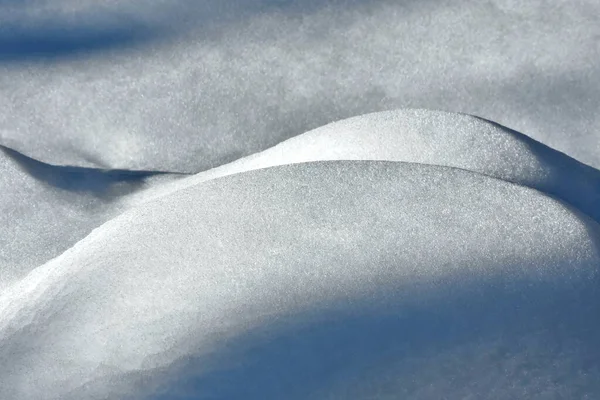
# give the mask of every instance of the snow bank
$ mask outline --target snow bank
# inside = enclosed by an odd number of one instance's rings
[[[600,226],[600,131],[599,2],[591,0],[559,1],[466,0],[454,5],[448,1],[330,0],[326,1],[226,0],[0,0],[0,399],[331,399],[600,398]]]
[[[272,148],[214,169],[150,190],[146,196],[150,198],[211,179],[245,171],[285,164],[315,161],[338,160],[371,160],[398,161],[445,166],[464,169],[533,188],[565,201],[600,222],[600,172],[542,144],[520,133],[492,122],[468,115],[420,109],[404,109],[363,115],[330,124],[288,140]]]
[[[337,161],[280,166],[216,179],[183,189],[131,210],[99,228],[63,255],[39,268],[0,296],[0,357],[9,361],[0,365],[1,398],[102,398],[202,396],[213,398],[385,398],[403,393],[404,398],[484,396],[496,392],[500,398],[532,397],[559,393],[570,399],[598,393],[599,375],[593,366],[600,355],[598,337],[598,226],[594,221],[539,192],[478,174],[452,168],[395,162]]]

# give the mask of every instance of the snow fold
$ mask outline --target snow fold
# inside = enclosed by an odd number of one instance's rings
[[[175,182],[151,180],[128,197],[117,196],[107,204],[123,204],[123,213],[102,225],[63,254],[35,269],[0,293],[0,358],[10,360],[0,366],[0,397],[61,399],[116,398],[330,399],[335,398],[454,398],[495,396],[499,398],[583,398],[599,393],[598,279],[600,233],[595,212],[598,172],[517,132],[474,117],[421,110],[402,110],[361,116],[319,128],[249,158]],[[78,200],[63,188],[55,188],[43,195],[49,206],[56,203],[49,193],[62,193],[76,205]],[[89,213],[109,220],[110,212],[90,209]],[[32,179],[30,186],[48,184]]]

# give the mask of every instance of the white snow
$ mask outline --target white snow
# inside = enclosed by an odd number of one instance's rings
[[[135,201],[141,190],[166,180],[178,179],[176,176],[154,176],[143,179],[144,174],[136,175],[115,172],[105,173],[91,169],[59,167],[43,164],[5,148],[0,148],[0,262],[0,291],[10,283],[22,278],[34,268],[59,255],[87,235],[94,228],[127,209],[130,202]]]
[[[219,177],[265,167],[303,162],[330,160],[371,160],[398,161],[445,166],[468,170],[533,188],[565,201],[596,220],[600,221],[600,172],[519,133],[491,122],[467,115],[427,110],[412,110],[408,109],[369,114],[333,123],[293,138],[265,151],[158,188],[159,193],[164,194],[183,187]],[[150,190],[147,197],[154,198],[157,194]]]
[[[558,399],[594,399],[600,397],[600,167],[599,70],[600,3],[595,1],[429,0],[418,1],[356,0],[298,1],[0,0],[0,399]]]
[[[57,0],[22,3],[6,0],[8,11],[0,13],[0,49],[7,47],[0,61],[0,143],[48,163],[128,169],[197,172],[273,146],[279,142],[335,120],[387,109],[415,107],[470,113],[506,125],[598,168],[600,143],[597,139],[600,80],[599,58],[600,4],[595,0],[533,0],[525,2],[468,0],[457,3],[443,0],[395,1],[378,0],[362,1],[184,0],[168,1],[100,0],[94,1]]]
[[[460,396],[466,383],[494,389],[500,383],[484,384],[505,369],[515,369],[505,395],[547,390],[547,381],[571,397],[596,391],[599,376],[588,366],[586,350],[598,345],[593,318],[598,309],[598,226],[592,220],[533,190],[462,170],[405,163],[341,161],[278,167],[231,176],[193,186],[134,209],[105,224],[61,256],[39,268],[0,297],[2,356],[11,360],[1,367],[3,398],[92,398],[108,394],[117,398],[132,393],[148,394],[160,382],[159,389],[196,390],[199,397],[236,398],[266,398],[326,396],[359,387],[365,398],[380,393],[390,395],[413,380],[445,380],[433,393]],[[494,354],[493,371],[465,372],[456,366],[487,355],[470,354],[481,347]],[[363,353],[360,339],[369,342],[368,330],[384,329],[385,346]],[[302,346],[319,354],[296,353],[299,349],[278,347],[278,341],[298,334],[308,336]],[[334,369],[321,379],[310,369],[331,356]],[[281,371],[287,383],[268,378],[272,370],[301,368],[298,375]],[[320,348],[322,341],[350,340],[351,345]],[[514,345],[516,339],[538,343],[532,350]],[[319,333],[321,319],[336,326]],[[550,369],[538,364],[547,358],[557,362]],[[393,379],[389,394],[379,380]],[[441,347],[441,354],[429,355],[427,347]],[[286,354],[269,354],[272,345]],[[263,351],[274,363],[264,366]],[[402,356],[385,358],[388,349]],[[429,366],[438,356],[450,359]],[[259,363],[263,371],[253,371],[252,363]],[[190,356],[195,366],[184,367]],[[181,384],[192,379],[201,385]],[[140,379],[149,383],[135,387]],[[375,375],[371,368],[384,369]]]

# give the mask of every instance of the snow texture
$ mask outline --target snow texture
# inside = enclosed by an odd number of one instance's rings
[[[298,1],[0,0],[0,399],[507,399],[594,399],[600,397],[600,176],[599,66],[600,4],[594,1],[414,1],[358,0]]]
[[[525,2],[510,0],[466,0],[459,3],[443,0],[383,1],[187,0],[164,1],[148,0],[64,0],[19,2],[6,0],[0,3],[0,122],[0,143],[38,160],[54,164],[122,169],[198,172],[275,145],[281,141],[333,121],[373,111],[409,107],[421,107],[473,114],[509,126],[595,167],[600,167],[599,116],[600,60],[600,4],[595,0],[533,0]]]
[[[173,398],[189,385],[202,397],[249,398],[316,397],[364,389],[365,396],[396,394],[399,387],[416,396],[433,381],[444,380],[428,397],[455,392],[456,399],[469,384],[482,391],[504,386],[499,382],[485,384],[495,373],[478,373],[477,363],[490,363],[496,373],[509,369],[510,393],[521,396],[546,390],[561,391],[569,398],[596,393],[600,377],[589,361],[598,348],[595,319],[598,312],[598,227],[595,222],[536,191],[466,171],[415,164],[359,161],[337,161],[271,168],[223,178],[192,186],[127,212],[105,224],[64,254],[39,268],[1,295],[3,356],[12,360],[1,367],[4,398],[85,398],[109,394],[118,399],[134,390],[147,391],[156,383]],[[379,337],[376,344],[369,344],[371,329]],[[379,380],[391,380],[389,394]],[[471,372],[457,367],[474,362]],[[346,346],[321,344],[349,341]],[[413,380],[424,382],[411,390]],[[547,358],[557,363],[546,368]],[[441,353],[428,357],[438,346]],[[436,357],[449,357],[437,364]]]

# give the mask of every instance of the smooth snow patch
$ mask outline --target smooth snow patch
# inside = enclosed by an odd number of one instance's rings
[[[138,207],[105,224],[65,254],[39,268],[0,297],[0,356],[7,361],[0,366],[1,398],[120,398],[165,393],[167,398],[190,395],[218,398],[359,398],[392,395],[402,387],[406,398],[441,397],[460,398],[468,387],[476,387],[478,393],[499,389],[501,398],[531,396],[549,389],[571,398],[598,394],[598,371],[592,367],[599,360],[598,325],[598,226],[594,221],[533,190],[462,170],[406,163],[341,161],[292,165],[249,172],[198,184]],[[369,340],[367,326],[377,340]]]

